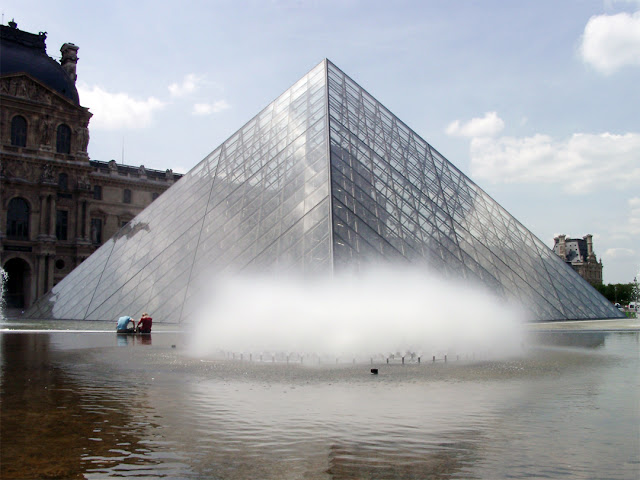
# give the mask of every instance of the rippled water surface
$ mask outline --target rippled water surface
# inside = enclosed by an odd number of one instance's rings
[[[498,361],[465,358],[458,361],[376,364],[380,375],[371,375],[369,362],[306,364],[215,357],[191,358],[185,338],[177,332],[159,331],[149,338],[117,336],[109,332],[1,332],[2,365],[0,399],[0,478],[158,478],[282,479],[567,478],[628,479],[640,477],[640,439],[639,334],[635,332],[583,332],[538,334],[520,357]]]

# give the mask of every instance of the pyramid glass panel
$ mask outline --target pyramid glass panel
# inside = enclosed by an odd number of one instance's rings
[[[413,263],[420,261],[446,275],[476,280],[488,285],[496,292],[524,302],[537,320],[552,320],[621,317],[609,303],[523,226],[461,172],[333,64],[328,61],[329,125],[335,269],[345,268],[352,269],[378,258],[391,259],[396,253]]]
[[[331,62],[325,59],[211,153],[26,312],[33,318],[113,320],[123,314],[137,315],[148,310],[157,322],[180,323],[191,317],[202,288],[213,273],[247,271],[289,271],[311,275],[361,269],[366,264],[384,262],[411,264],[451,277],[480,282],[501,297],[516,299],[527,307],[533,320],[553,320],[621,317],[620,313],[548,248],[466,176]]]

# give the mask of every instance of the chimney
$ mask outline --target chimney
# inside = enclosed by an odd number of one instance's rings
[[[587,256],[590,257],[593,255],[593,245],[592,236],[593,235],[589,234],[584,237],[583,237],[587,244]]]
[[[554,239],[556,241],[558,249],[557,248],[557,253],[565,262],[566,260],[566,242],[565,244],[566,235],[562,234],[563,235],[560,235]]]
[[[76,69],[78,59],[77,55],[78,47],[72,43],[66,43],[62,45],[60,50],[62,54],[61,63],[62,66],[65,71],[73,81],[75,83],[77,78]]]

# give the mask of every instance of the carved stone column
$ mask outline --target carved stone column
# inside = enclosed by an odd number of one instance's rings
[[[40,195],[40,214],[39,219],[38,236],[43,235],[48,235],[47,228],[47,221],[46,223],[47,215],[47,195]]]
[[[77,199],[76,204],[76,210],[75,229],[74,229],[76,241],[82,239],[82,201]]]
[[[76,241],[86,241],[86,220],[85,220],[87,208],[87,201],[84,199],[79,199],[76,204],[76,235]]]
[[[84,206],[83,211],[84,219],[83,217],[84,225],[84,233],[83,238],[88,242],[90,242],[90,222],[89,207],[89,203],[86,199],[83,203]]]
[[[52,255],[48,255],[47,258],[47,284],[45,292],[50,290],[53,286],[54,278],[54,258]]]
[[[45,261],[46,255],[42,254],[37,254],[37,266],[36,264],[37,273],[36,281],[37,287],[36,294],[36,298],[40,298],[44,294],[46,286],[45,285]]]
[[[49,226],[49,234],[51,237],[55,237],[56,217],[56,199],[54,195],[50,195],[50,200],[51,198],[49,217],[50,221]]]
[[[31,270],[29,277],[28,286],[28,295],[25,301],[27,308],[34,304],[37,298],[37,285],[35,280],[36,272]]]

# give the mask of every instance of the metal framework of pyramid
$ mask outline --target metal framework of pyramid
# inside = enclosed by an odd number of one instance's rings
[[[532,321],[621,317],[612,305],[486,193],[331,62],[325,59],[216,149],[67,276],[26,313],[33,318],[112,320],[122,314],[152,312],[155,322],[180,323],[188,319],[198,280],[212,273],[232,270],[290,270],[306,274],[339,272],[379,261],[418,264],[447,276],[481,282],[501,296],[522,302],[531,313]]]

